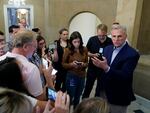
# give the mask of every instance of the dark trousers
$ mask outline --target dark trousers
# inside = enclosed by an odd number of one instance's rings
[[[56,73],[56,77],[55,90],[57,91],[61,90],[63,92],[67,91],[66,90],[66,71],[62,72],[64,71],[59,71]]]
[[[96,71],[91,69],[88,69],[87,72],[87,76],[86,83],[82,98],[88,98],[90,94],[94,84],[94,83],[97,78],[97,86],[96,87],[95,96],[98,97],[100,96],[100,87],[99,83],[100,85],[100,80],[101,72],[100,71]]]
[[[85,82],[85,77],[80,77],[77,75],[73,73],[69,72],[67,74],[66,83],[67,93],[68,93],[70,97],[70,101],[72,105],[73,103],[74,110],[76,107],[79,103],[81,94],[82,94]]]

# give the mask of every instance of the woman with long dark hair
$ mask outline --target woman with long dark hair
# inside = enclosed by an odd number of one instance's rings
[[[81,35],[78,31],[76,31],[72,33],[70,37],[70,45],[69,47],[65,49],[63,57],[63,61],[62,63],[64,68],[67,69],[68,72],[67,73],[66,83],[67,93],[70,95],[71,101],[75,108],[78,103],[79,103],[80,99],[80,97],[82,93],[84,86],[85,81],[86,69],[88,62],[88,53],[87,48],[83,46],[83,43]]]

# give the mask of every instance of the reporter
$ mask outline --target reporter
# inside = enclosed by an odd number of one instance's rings
[[[85,79],[86,73],[86,69],[88,65],[88,53],[87,48],[83,46],[83,42],[81,34],[77,31],[76,31],[72,33],[70,37],[70,46],[64,50],[64,52],[62,62],[63,67],[67,70],[66,84],[67,92],[69,95],[71,99],[71,101],[74,107],[75,108],[78,104],[80,100],[80,97],[84,88]]]

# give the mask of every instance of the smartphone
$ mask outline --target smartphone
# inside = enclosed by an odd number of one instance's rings
[[[55,69],[52,70],[52,75],[55,75],[57,72],[57,70]]]
[[[81,65],[82,63],[83,62],[79,62],[77,60],[76,64],[78,65]]]
[[[47,98],[52,101],[55,101],[56,99],[57,93],[54,89],[50,88],[47,88]]]
[[[99,48],[98,59],[102,60],[103,62],[103,57],[102,59],[103,53],[103,48]]]
[[[98,55],[98,59],[102,61],[105,59],[102,58],[102,54],[100,52]]]
[[[83,63],[79,62],[76,62],[77,65],[81,65]]]
[[[42,64],[46,67],[44,68],[48,69],[48,61],[43,58],[42,59]]]

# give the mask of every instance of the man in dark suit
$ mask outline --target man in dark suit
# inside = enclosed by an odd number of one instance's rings
[[[113,27],[111,32],[113,45],[111,46],[109,46],[104,49],[103,57],[103,61],[98,59],[97,57],[92,58],[93,64],[100,68],[104,70],[104,71],[101,78],[101,84],[98,84],[102,87],[105,97],[105,99],[107,99],[110,105],[110,112],[113,113],[126,113],[127,109],[127,107],[130,103],[131,101],[135,100],[135,97],[132,89],[133,73],[136,66],[138,62],[140,56],[138,52],[136,50],[129,46],[127,42],[126,41],[127,36],[126,32],[126,28],[123,26],[119,25],[115,27]]]

